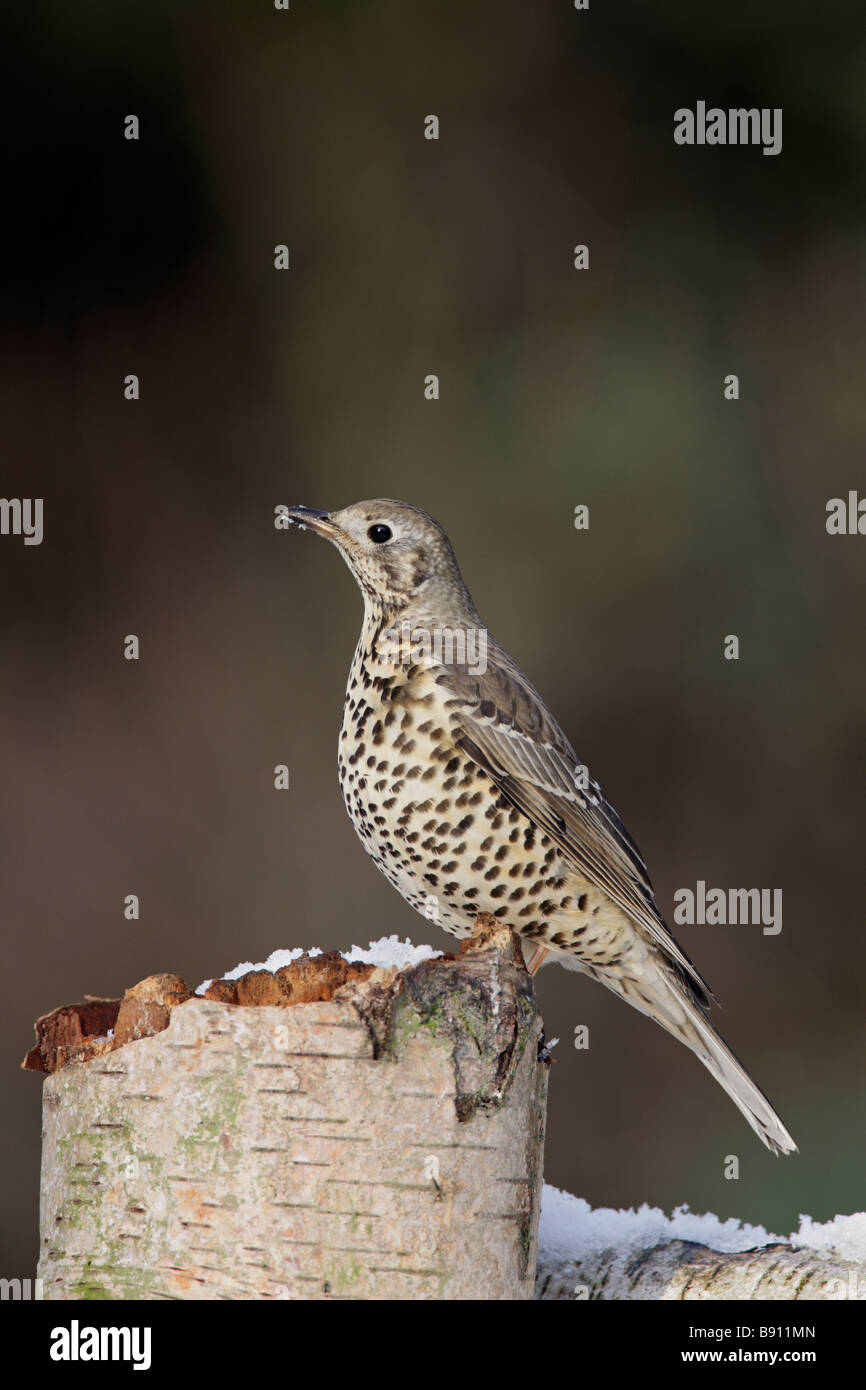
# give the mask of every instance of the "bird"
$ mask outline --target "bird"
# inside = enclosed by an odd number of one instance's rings
[[[373,499],[330,511],[302,506],[283,507],[284,525],[308,528],[336,546],[360,587],[364,603],[362,628],[349,672],[338,751],[338,772],[346,809],[360,839],[379,869],[412,907],[459,939],[471,935],[478,914],[488,913],[519,934],[530,974],[552,961],[601,983],[691,1049],[725,1091],[761,1140],[775,1154],[796,1152],[796,1145],[777,1113],[707,1018],[715,996],[668,928],[655,898],[646,864],[628,831],[528,678],[486,629],[473,603],[444,528],[421,508],[392,499]]]

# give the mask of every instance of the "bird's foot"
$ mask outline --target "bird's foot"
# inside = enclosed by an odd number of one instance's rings
[[[530,976],[534,976],[549,953],[547,948],[538,945],[533,952],[527,963],[527,971]]]

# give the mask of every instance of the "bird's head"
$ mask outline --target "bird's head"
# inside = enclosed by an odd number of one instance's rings
[[[414,609],[432,611],[443,617],[465,618],[475,614],[449,541],[440,525],[422,509],[389,498],[355,503],[340,510],[328,512],[300,506],[286,508],[289,519],[327,538],[339,549],[359,585],[369,608],[394,614]]]

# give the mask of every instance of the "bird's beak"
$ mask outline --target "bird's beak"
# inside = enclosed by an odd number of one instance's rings
[[[328,511],[301,506],[287,507],[287,515],[303,529],[307,527],[319,534],[329,539],[334,540],[341,534],[340,529],[330,519]]]

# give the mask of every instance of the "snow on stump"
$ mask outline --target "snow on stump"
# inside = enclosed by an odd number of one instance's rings
[[[152,976],[118,1000],[93,1000],[43,1016],[24,1066],[45,1072],[39,1275],[46,1299],[268,1298],[453,1299],[531,1299],[534,1295],[547,1084],[540,1020],[516,937],[488,917],[458,952],[398,970],[350,963],[338,955],[303,956],[275,972],[255,969],[240,979],[212,981],[204,997],[192,996],[178,976]]]

